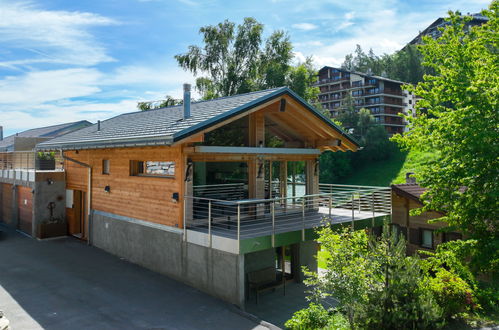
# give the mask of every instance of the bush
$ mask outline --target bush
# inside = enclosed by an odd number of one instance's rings
[[[472,311],[475,307],[473,292],[469,285],[459,277],[444,268],[442,268],[437,271],[435,275],[429,279],[429,285],[432,292],[438,303],[443,310],[445,319],[449,319],[454,316],[458,316],[466,312]]]
[[[328,312],[322,305],[311,303],[308,308],[300,310],[294,313],[292,318],[285,323],[285,327],[289,329],[303,330],[314,329],[321,329],[327,326],[330,320],[330,316]]]

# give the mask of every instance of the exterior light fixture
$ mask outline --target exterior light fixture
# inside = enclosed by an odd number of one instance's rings
[[[47,184],[50,185],[54,184],[54,181],[50,178],[47,179]]]
[[[106,185],[104,189],[105,192],[110,193],[110,186],[108,185]]]
[[[172,202],[176,202],[175,203],[179,201],[179,194],[178,192],[174,192],[172,195]]]
[[[315,162],[314,171],[314,176],[317,176],[318,174],[319,168],[319,164],[320,162],[318,157]]]

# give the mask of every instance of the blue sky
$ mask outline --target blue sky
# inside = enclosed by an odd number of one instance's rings
[[[12,1],[0,0],[0,125],[4,126],[5,135],[30,128],[85,119],[95,122],[124,112],[135,111],[137,101],[158,99],[167,94],[180,97],[182,82],[194,82],[192,75],[178,68],[173,56],[186,51],[189,44],[200,44],[199,27],[228,19],[240,23],[244,17],[252,16],[265,25],[265,35],[277,29],[287,30],[295,47],[296,62],[312,55],[317,68],[323,65],[339,65],[346,54],[351,53],[358,43],[365,49],[372,48],[377,54],[390,53],[400,48],[438,17],[443,16],[450,9],[464,12],[476,12],[488,6],[489,0],[398,1],[390,0],[363,1],[357,0],[256,0],[252,1],[184,0],[90,0],[80,1],[52,0]]]

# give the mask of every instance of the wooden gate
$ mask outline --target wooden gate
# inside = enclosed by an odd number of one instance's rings
[[[17,189],[18,213],[19,219],[19,229],[26,233],[30,235],[32,234],[32,227],[33,213],[32,208],[33,204],[32,202],[33,198],[32,189],[28,187],[18,186]]]

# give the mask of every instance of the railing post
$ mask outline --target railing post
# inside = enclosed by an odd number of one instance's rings
[[[184,205],[183,206],[183,221],[184,237],[184,241],[187,241],[187,233],[186,214],[186,198],[189,198],[184,196],[183,201]]]
[[[371,195],[372,195],[371,207],[372,211],[372,227],[374,227],[375,223],[375,216],[374,199],[374,195],[375,191],[373,190]]]
[[[358,192],[358,199],[359,213],[360,215],[361,209],[361,198],[360,189]]]
[[[212,241],[211,224],[211,205],[212,207],[210,199],[208,202],[208,226],[209,244],[210,249],[212,246]]]
[[[237,237],[238,245],[239,247],[240,237],[240,205],[238,202],[237,207]]]
[[[275,245],[275,201],[273,201],[271,205],[271,209],[272,227],[272,247],[276,246]]]
[[[352,202],[351,206],[352,212],[352,218],[351,223],[352,231],[354,231],[354,208],[355,210],[354,203],[354,195],[353,193],[351,194],[352,198]]]
[[[332,208],[332,195],[330,195],[329,198],[329,221],[331,224],[332,220],[331,218]]]
[[[302,241],[305,241],[305,196],[302,200]]]

